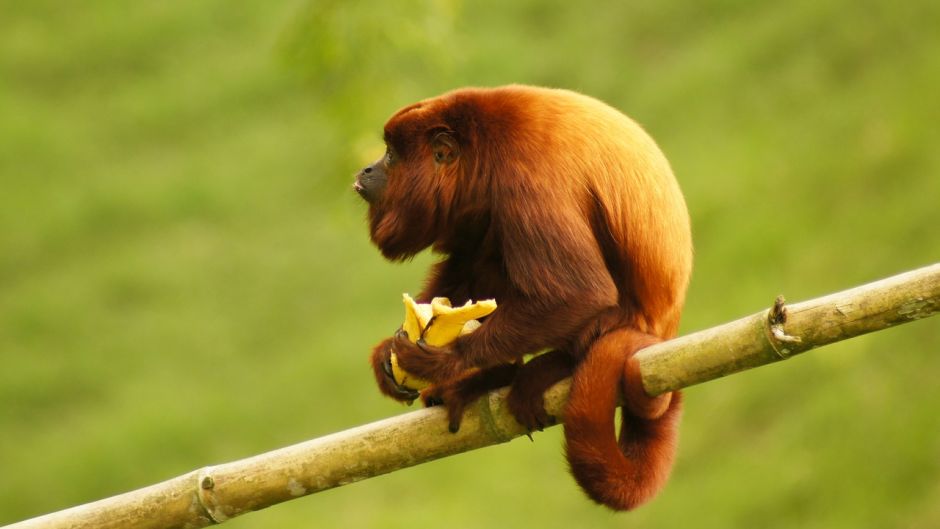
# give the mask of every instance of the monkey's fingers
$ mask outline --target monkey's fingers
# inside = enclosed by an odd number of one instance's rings
[[[449,430],[454,433],[458,431],[466,408],[490,391],[510,384],[518,369],[517,364],[504,364],[485,369],[473,369],[463,372],[457,378],[452,379],[428,389],[427,396],[433,395],[443,401],[448,413]]]
[[[437,356],[452,355],[453,349],[448,345],[431,345],[426,340],[420,339],[415,342],[417,346],[429,355]]]
[[[448,430],[452,433],[457,433],[460,427],[465,409],[465,403],[459,400],[444,404],[448,414]]]
[[[451,347],[439,347],[431,346],[420,340],[416,344],[406,340],[396,340],[394,342],[395,360],[400,368],[413,376],[433,383],[454,378],[463,370],[463,366],[458,355],[453,354]]]
[[[431,407],[443,405],[444,403],[443,397],[439,391],[440,387],[438,386],[430,386],[420,392],[421,399],[425,407]]]
[[[530,431],[540,430],[557,423],[557,418],[547,413],[544,408],[544,392],[557,382],[570,375],[573,369],[572,362],[569,356],[561,351],[555,350],[538,356],[521,366],[518,373],[514,379],[507,400],[508,408],[516,420]]]
[[[392,364],[392,356],[391,355],[382,363],[382,367],[385,378],[385,382],[391,387],[391,391],[394,393],[393,398],[411,403],[418,398],[419,394],[417,390],[398,383],[395,376]]]
[[[447,411],[448,419],[448,430],[452,433],[458,432],[460,427],[467,402],[459,394],[458,385],[456,381],[450,381],[442,384],[432,385],[421,392],[421,397],[426,407],[437,406],[443,405]]]
[[[371,362],[375,378],[380,391],[384,394],[394,399],[410,403],[414,401],[418,396],[418,391],[403,386],[396,381],[391,364],[391,359],[392,339],[387,339],[375,347],[371,356]]]
[[[519,392],[511,390],[507,399],[507,405],[511,413],[518,423],[525,427],[529,432],[536,431],[541,431],[546,427],[551,426],[557,423],[557,417],[547,413],[544,408],[544,399],[541,394],[534,397],[530,396],[520,396]]]
[[[407,356],[407,351],[414,349],[418,346],[412,343],[406,331],[400,328],[391,339],[390,352],[386,365],[392,379],[397,385],[412,391],[420,390],[428,386],[430,382],[426,377],[422,377],[409,370],[401,365],[400,360],[402,355]]]

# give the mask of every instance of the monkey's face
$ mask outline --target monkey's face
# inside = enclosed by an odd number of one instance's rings
[[[364,200],[370,204],[376,203],[383,195],[388,181],[386,171],[386,160],[390,156],[387,151],[384,156],[375,162],[361,170],[356,176],[356,180],[354,184],[354,189]]]
[[[407,259],[438,241],[446,224],[450,223],[460,159],[460,147],[454,131],[436,121],[427,121],[433,114],[419,105],[403,109],[391,119],[385,128],[386,153],[383,157],[363,169],[357,174],[354,189],[369,205],[370,236],[386,258],[394,260]]]

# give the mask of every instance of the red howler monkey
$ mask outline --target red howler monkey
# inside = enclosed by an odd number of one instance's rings
[[[554,421],[544,410],[543,391],[573,372],[571,396],[564,415],[567,457],[574,477],[591,498],[614,509],[629,509],[652,497],[664,485],[674,458],[680,408],[678,392],[650,399],[643,391],[633,354],[639,349],[675,335],[691,270],[692,250],[689,220],[684,200],[664,155],[640,126],[616,110],[592,98],[569,91],[520,86],[461,89],[402,108],[385,124],[386,155],[358,173],[354,188],[369,203],[370,238],[389,260],[404,260],[430,246],[445,258],[433,267],[418,302],[444,295],[456,304],[495,297],[500,308],[484,320],[480,328],[443,349],[409,341],[401,332],[377,345],[371,358],[380,391],[401,401],[418,396],[396,386],[387,363],[393,349],[402,368],[434,384],[420,394],[426,404],[445,404],[453,431],[457,430],[465,405],[493,387],[510,384],[509,406],[518,421],[532,431]],[[626,397],[619,441],[614,429],[615,408],[621,393]],[[522,355],[551,350],[523,364]]]

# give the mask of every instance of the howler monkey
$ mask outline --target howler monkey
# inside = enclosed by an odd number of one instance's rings
[[[401,368],[434,383],[420,394],[425,403],[446,405],[452,432],[457,430],[465,406],[494,386],[512,384],[507,402],[516,419],[531,431],[555,421],[544,411],[543,391],[573,373],[572,393],[564,414],[567,457],[575,479],[593,500],[615,509],[629,509],[652,497],[664,485],[674,458],[680,408],[679,392],[651,398],[643,391],[633,354],[639,349],[675,335],[691,270],[692,249],[689,219],[684,200],[664,155],[639,125],[616,110],[592,98],[570,91],[513,85],[504,87],[461,89],[405,107],[393,115],[384,128],[386,155],[358,173],[354,188],[369,204],[370,237],[388,260],[404,260],[430,246],[444,258],[433,266],[418,302],[444,295],[455,304],[495,297],[500,306],[479,328],[445,348],[413,343],[401,332],[377,345],[372,354],[373,369],[382,393],[403,401],[418,396],[397,386],[389,373],[389,353],[394,350]],[[625,402],[619,441],[614,429],[614,411],[622,394]],[[523,364],[523,355],[549,350]]]

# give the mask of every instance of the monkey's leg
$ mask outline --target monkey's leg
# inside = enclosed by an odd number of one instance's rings
[[[545,427],[555,424],[558,420],[553,416],[548,414],[544,408],[544,392],[554,384],[571,375],[575,366],[574,359],[563,350],[554,350],[537,356],[521,366],[513,381],[507,401],[508,406],[515,419],[530,431],[536,430],[540,431]]]

